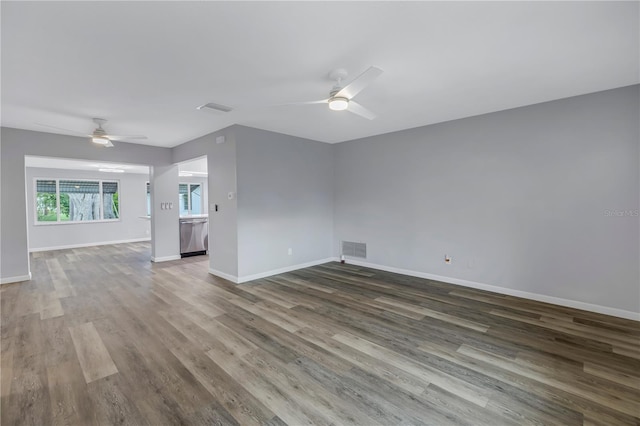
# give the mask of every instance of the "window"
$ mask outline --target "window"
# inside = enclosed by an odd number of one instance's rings
[[[36,179],[36,223],[57,222],[83,222],[105,220],[119,220],[119,183],[114,181],[64,180],[60,179]]]
[[[57,182],[54,180],[37,180],[36,199],[36,203],[37,221],[42,222],[54,222],[58,220],[57,209]]]
[[[147,216],[150,216],[151,214],[151,199],[150,184],[148,181],[146,184],[146,194],[147,212]]]
[[[103,218],[104,220],[115,219],[119,219],[119,201],[118,182],[102,182]]]
[[[180,215],[198,214],[202,213],[202,190],[200,184],[190,183],[181,183],[179,186],[179,211]]]

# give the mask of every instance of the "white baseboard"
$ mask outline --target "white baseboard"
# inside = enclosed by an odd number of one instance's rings
[[[57,250],[69,249],[87,247],[95,246],[108,245],[128,243],[148,241],[152,240],[148,237],[143,238],[110,241],[76,244],[60,246],[56,246],[36,248],[30,248],[28,252],[39,252]]]
[[[348,259],[346,263],[405,275],[458,285],[466,287],[490,291],[496,293],[528,299],[593,312],[633,320],[640,321],[640,313],[599,305],[551,296],[512,289],[455,278],[443,276],[382,265],[370,263],[352,259]]]
[[[335,258],[330,257],[323,259],[289,266],[255,274],[238,277],[238,283],[242,283],[254,280],[271,276],[279,274],[322,264],[334,261]]]
[[[2,278],[0,278],[0,285],[13,283],[27,281],[31,280],[32,276],[30,272],[28,275],[10,277]]]
[[[237,284],[238,282],[238,277],[236,276],[225,273],[211,268],[207,271],[211,274],[222,278]]]
[[[337,260],[338,259],[332,257],[319,260],[293,265],[264,272],[240,277],[232,275],[213,269],[209,269],[210,274],[223,278],[238,284],[283,273],[305,268],[322,264]]]
[[[152,262],[157,263],[163,262],[176,260],[180,260],[182,256],[178,255],[172,255],[174,256],[154,257],[152,255],[151,260]]]

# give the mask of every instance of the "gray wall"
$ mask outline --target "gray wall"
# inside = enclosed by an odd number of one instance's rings
[[[332,255],[333,205],[333,169],[332,146],[328,144],[241,126],[236,128],[238,193],[238,274],[240,278],[328,258]],[[288,255],[288,248],[292,248],[292,255]]]
[[[149,179],[148,175],[124,173],[120,174],[110,174],[77,170],[69,170],[27,167],[26,171],[27,207],[29,243],[29,250],[35,250],[67,246],[97,244],[128,240],[150,238],[150,231],[149,220],[140,218],[146,216],[146,183]],[[120,220],[111,222],[91,222],[81,223],[43,224],[35,225],[35,209],[34,178],[61,178],[103,180],[114,180],[119,181],[119,194]]]
[[[208,178],[209,232],[210,271],[229,278],[238,277],[238,244],[237,199],[235,195],[237,191],[236,174],[236,149],[235,132],[238,126],[232,126],[188,142],[173,148],[173,162],[177,163],[207,155]],[[220,144],[215,143],[218,136],[225,136],[225,142]],[[219,208],[218,212],[212,211],[211,206],[217,204]],[[229,191],[234,195],[232,199],[228,198]]]
[[[335,254],[341,240],[367,242],[370,263],[465,280],[635,312],[640,312],[639,239],[639,220],[637,216],[608,216],[607,211],[637,210],[639,206],[639,85],[612,90],[343,143],[335,146]],[[447,266],[443,260],[445,253],[453,257],[453,263]]]
[[[151,168],[150,176],[151,218],[151,233],[153,242],[152,247],[151,260],[158,262],[170,260],[180,259],[179,222],[178,189],[178,165],[167,165],[161,166],[157,165]],[[172,208],[161,209],[163,202],[165,206],[169,203],[173,203]]]
[[[87,138],[83,138],[22,130],[2,127],[0,133],[0,277],[3,282],[16,277],[25,277],[29,275],[29,270],[25,178],[25,155],[106,161],[122,163],[154,165],[171,163],[171,149],[132,144],[114,142],[115,148],[107,149],[89,143]]]
[[[219,212],[209,211],[210,270],[228,278],[237,279],[328,258],[332,253],[333,210],[332,157],[332,146],[322,143],[242,126],[236,125],[191,141],[174,148],[173,161],[179,162],[207,155],[208,161],[209,206],[218,204]],[[216,137],[223,135],[226,139],[224,143],[216,144]],[[288,248],[292,248],[292,255],[288,255]]]

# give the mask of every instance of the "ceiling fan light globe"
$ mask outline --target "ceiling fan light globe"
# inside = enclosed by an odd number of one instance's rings
[[[328,104],[330,109],[335,111],[339,111],[346,110],[348,107],[349,100],[347,98],[337,97],[329,100]]]
[[[93,136],[92,138],[92,142],[101,145],[107,145],[111,142],[110,141],[107,137],[99,136]]]

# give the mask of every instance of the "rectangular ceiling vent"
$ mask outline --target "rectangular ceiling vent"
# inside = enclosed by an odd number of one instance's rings
[[[229,112],[233,110],[233,108],[224,105],[213,103],[208,103],[197,107],[198,110],[208,109],[220,112],[224,112],[225,113]]]
[[[342,255],[351,257],[364,258],[367,256],[366,243],[360,243],[354,242],[342,241]]]

